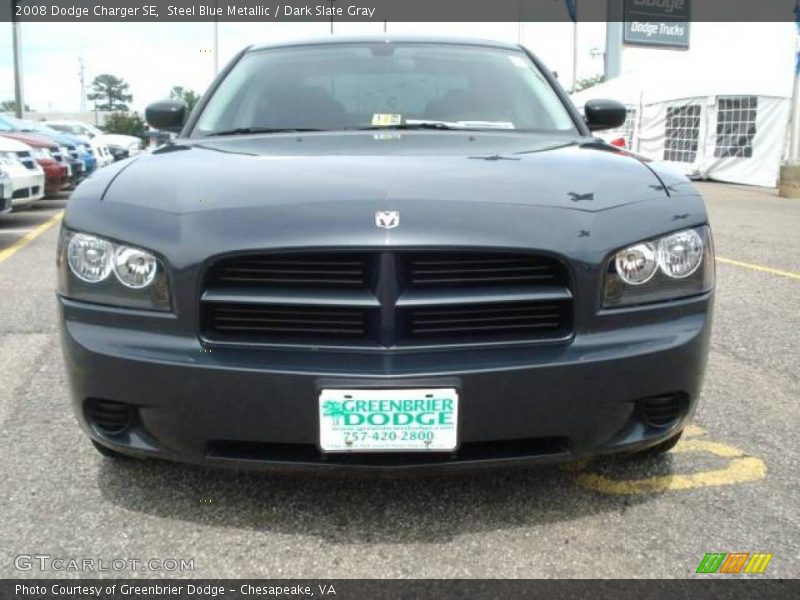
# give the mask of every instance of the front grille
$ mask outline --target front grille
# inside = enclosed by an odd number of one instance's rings
[[[201,335],[209,342],[368,347],[402,347],[566,340],[572,333],[573,302],[568,271],[560,260],[546,255],[500,251],[400,250],[387,251],[304,251],[239,255],[220,259],[206,270],[201,299]]]
[[[209,280],[209,286],[234,287],[242,286],[255,287],[349,288],[364,287],[367,281],[367,269],[368,257],[363,254],[326,254],[322,253],[304,254],[292,254],[242,256],[222,260],[211,269]]]
[[[18,160],[27,168],[33,170],[37,167],[34,159],[29,151],[18,151],[17,154]]]
[[[251,305],[215,303],[206,307],[205,319],[208,326],[216,333],[232,341],[240,340],[274,342],[281,341],[304,340],[309,343],[339,338],[347,340],[355,340],[363,338],[367,332],[367,312],[356,308],[322,307],[309,307],[290,305]]]
[[[407,282],[413,287],[462,287],[518,285],[539,285],[545,283],[558,283],[558,265],[551,260],[542,257],[507,253],[489,254],[483,252],[427,253],[411,253],[405,259]]]
[[[411,309],[407,311],[407,334],[409,340],[439,340],[446,339],[470,341],[488,339],[501,341],[506,339],[511,340],[526,336],[541,337],[560,332],[563,336],[565,326],[570,322],[569,313],[570,304],[567,300],[556,302],[508,302],[464,307],[459,305],[444,307],[440,306]]]
[[[12,199],[22,199],[27,198],[31,196],[32,188],[22,188],[15,190],[12,194]]]

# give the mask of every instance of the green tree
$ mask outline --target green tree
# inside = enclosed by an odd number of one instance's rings
[[[575,85],[575,90],[574,88],[573,93],[587,89],[605,81],[605,75],[599,74],[591,77],[578,79]]]
[[[199,100],[201,96],[193,90],[186,89],[181,86],[174,86],[171,90],[169,96],[172,99],[183,101],[187,107],[187,114],[191,112]]]
[[[88,99],[94,101],[96,110],[111,111],[128,111],[128,105],[126,104],[132,101],[133,96],[128,93],[129,88],[129,84],[122,79],[110,74],[101,74],[94,78],[92,85],[93,92],[87,95]]]
[[[137,112],[130,113],[116,112],[108,116],[105,121],[103,128],[109,133],[137,136],[143,139],[146,128],[146,124]]]
[[[7,100],[0,102],[0,112],[15,112],[17,104],[15,100]],[[26,102],[24,106],[26,112],[34,112]]]

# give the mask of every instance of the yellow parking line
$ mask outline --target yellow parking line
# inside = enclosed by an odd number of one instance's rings
[[[26,245],[60,221],[63,216],[64,211],[62,210],[49,219],[26,234],[13,244],[0,252],[0,262],[2,262],[9,258]]]
[[[716,259],[720,263],[732,265],[777,275],[793,279],[800,280],[800,273],[772,268],[752,263],[725,258],[717,256]]]
[[[756,457],[748,456],[740,449],[726,444],[694,438],[681,440],[671,452],[676,453],[704,453],[721,458],[729,459],[727,466],[717,469],[685,474],[672,474],[629,480],[621,480],[589,471],[580,472],[577,478],[578,484],[585,488],[608,495],[639,495],[670,491],[686,490],[704,487],[723,486],[758,481],[765,478],[767,471],[764,461]],[[698,427],[692,433],[696,435],[698,431],[704,431]]]

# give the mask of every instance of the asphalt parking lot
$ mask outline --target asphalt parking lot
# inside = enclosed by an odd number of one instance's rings
[[[418,479],[346,480],[213,471],[155,462],[115,462],[101,457],[81,434],[70,411],[59,348],[54,297],[57,216],[67,199],[40,202],[33,210],[0,218],[0,519],[0,577],[87,576],[76,572],[17,571],[13,559],[19,554],[45,554],[61,558],[194,559],[194,572],[124,571],[105,575],[147,576],[327,578],[352,577],[691,577],[707,552],[766,552],[774,555],[762,577],[800,577],[800,492],[798,488],[800,420],[800,200],[780,199],[770,190],[706,183],[699,185],[709,202],[718,258],[718,288],[712,349],[701,406],[685,439],[667,456],[645,460],[613,459],[556,468]]]

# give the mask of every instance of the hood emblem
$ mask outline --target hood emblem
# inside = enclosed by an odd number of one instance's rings
[[[400,217],[399,211],[376,211],[375,216],[375,223],[377,227],[387,229],[399,227]]]

